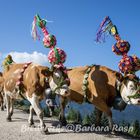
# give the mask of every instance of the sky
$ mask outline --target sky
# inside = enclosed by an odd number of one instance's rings
[[[140,27],[139,29],[140,21],[140,0],[0,0],[0,64],[6,55],[10,53],[13,57],[14,61],[18,63],[29,61],[33,61],[40,64],[45,65],[49,65],[49,62],[47,60],[47,55],[50,49],[43,47],[42,39],[39,41],[34,41],[31,36],[30,32],[31,30],[31,26],[34,16],[38,13],[41,17],[41,18],[49,20],[54,22],[47,23],[47,28],[50,33],[55,35],[57,40],[57,46],[65,51],[67,55],[66,61],[64,65],[68,67],[82,66],[86,65],[97,64],[106,66],[118,71],[118,63],[122,57],[114,54],[111,49],[112,46],[115,42],[114,37],[108,36],[105,43],[99,44],[95,43],[96,33],[99,26],[101,22],[105,16],[109,16],[117,27],[119,32],[122,39],[127,40],[131,44],[131,48],[128,55],[136,54],[140,58]]]

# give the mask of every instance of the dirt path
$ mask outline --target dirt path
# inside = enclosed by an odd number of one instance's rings
[[[53,128],[51,124],[57,122],[57,120],[50,118],[45,118],[45,122],[46,124],[49,128],[50,134],[48,135],[44,135],[39,131],[37,126],[39,123],[36,116],[34,118],[36,127],[34,128],[29,128],[28,125],[27,121],[28,117],[28,114],[24,113],[19,110],[15,110],[14,113],[12,122],[6,122],[6,111],[2,112],[0,112],[0,140],[39,140],[78,140],[78,139],[83,140],[105,140],[112,139],[117,140],[132,139],[125,136],[114,136],[107,134],[98,134],[93,132],[91,133],[85,132],[87,133],[76,133],[69,131],[70,132],[66,132],[66,129]]]

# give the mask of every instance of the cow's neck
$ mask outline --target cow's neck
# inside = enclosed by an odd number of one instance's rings
[[[25,100],[26,100],[26,97],[23,97],[25,96],[21,93],[24,93],[23,78],[23,76],[25,71],[28,67],[31,63],[32,65],[31,61],[30,63],[26,63],[24,64],[21,72],[20,71],[20,75],[17,81],[16,82],[16,89],[15,89],[20,96]]]

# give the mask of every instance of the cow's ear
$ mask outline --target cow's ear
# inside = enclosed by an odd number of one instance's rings
[[[116,74],[117,81],[118,79],[121,83],[124,79],[124,78],[122,74],[118,72]]]
[[[129,79],[129,76],[126,74],[124,74],[123,83],[126,87]]]
[[[124,76],[127,77],[125,78],[132,80],[136,78],[136,75],[134,74],[128,74]]]
[[[44,68],[46,69],[42,69],[41,72],[42,74],[46,76],[50,76],[52,73],[49,68]]]

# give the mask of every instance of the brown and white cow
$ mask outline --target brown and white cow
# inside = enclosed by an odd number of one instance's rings
[[[122,97],[122,98],[127,104],[131,104],[140,105],[140,95],[138,99],[130,98],[129,97],[134,95],[139,93],[137,93],[139,89],[138,87],[139,81],[137,78],[132,75],[127,75],[129,76],[124,77],[119,73],[108,68],[104,66],[100,66],[96,65],[92,67],[88,77],[88,82],[87,97],[88,101],[94,105],[98,112],[97,111],[96,123],[99,124],[101,117],[102,112],[106,113],[108,117],[110,126],[111,129],[113,125],[112,120],[112,113],[111,108],[114,104],[115,98],[117,95],[117,88],[120,93]],[[66,103],[66,100],[74,101],[78,103],[83,103],[84,97],[83,91],[82,89],[84,76],[88,68],[88,66],[83,66],[85,67],[79,67],[73,68],[68,70],[68,76],[70,79],[71,84],[70,85],[69,90],[70,88],[70,92],[69,96],[60,96],[61,98],[60,102],[61,106],[60,120],[62,123],[66,123],[65,117],[64,115],[64,111]]]
[[[59,93],[63,95],[64,94],[68,93],[68,86],[65,80],[67,77],[67,75],[61,71],[61,68],[59,69],[54,68],[52,72],[50,71],[48,67],[41,66],[33,64],[31,64],[23,70],[23,68],[25,64],[11,64],[6,72],[4,72],[4,91],[7,104],[7,120],[10,121],[11,121],[11,117],[13,113],[13,103],[15,98],[19,95],[18,91],[19,91],[16,85],[17,82],[20,77],[21,79],[21,72],[22,74],[22,91],[26,94],[24,94],[31,104],[30,111],[29,119],[28,121],[31,126],[33,123],[33,110],[35,111],[40,121],[40,126],[44,131],[45,125],[43,121],[43,112],[40,107],[39,105],[39,101],[46,98],[46,94],[45,92],[46,90],[49,86],[49,82],[51,82],[50,86],[51,86],[52,89],[55,85],[56,89],[55,93]],[[63,84],[59,85],[59,81],[61,81],[62,78],[63,80]],[[57,87],[58,84],[60,87],[58,89]],[[62,87],[64,86],[65,88]]]

